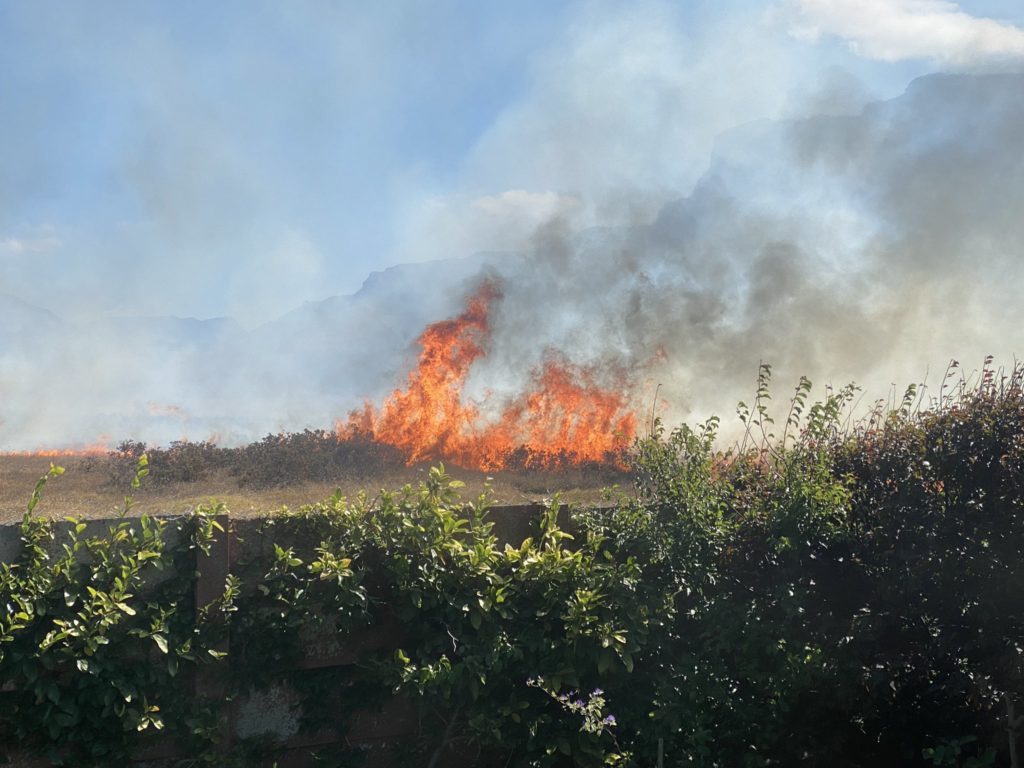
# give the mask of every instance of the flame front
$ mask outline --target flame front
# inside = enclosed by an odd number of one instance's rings
[[[78,447],[52,448],[39,448],[35,450],[19,451],[6,451],[0,452],[1,456],[20,457],[63,458],[90,457],[98,457],[105,456],[111,451],[109,436],[103,436],[93,443]]]
[[[540,467],[591,462],[620,463],[624,449],[631,444],[636,431],[636,415],[629,406],[621,372],[618,387],[600,387],[596,370],[575,365],[552,351],[532,375],[528,391],[504,404],[497,419],[487,422],[476,404],[463,402],[463,391],[473,363],[486,355],[486,343],[490,334],[489,309],[501,295],[495,283],[486,280],[457,317],[429,325],[417,340],[421,350],[416,368],[409,373],[405,390],[396,389],[379,409],[368,403],[336,426],[340,438],[362,433],[405,452],[409,464],[443,458],[464,467],[490,471],[516,466]]]

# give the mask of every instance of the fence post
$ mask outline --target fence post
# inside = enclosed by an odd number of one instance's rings
[[[230,515],[222,512],[213,518],[222,530],[214,528],[213,537],[206,552],[196,548],[196,567],[195,604],[197,612],[217,599],[223,594],[226,580],[230,572],[232,552],[232,537]],[[198,666],[195,670],[194,685],[193,689],[196,696],[220,702],[221,730],[221,749],[226,752],[230,749],[234,730],[232,707],[227,700],[227,692],[221,675],[210,672],[208,667]],[[230,639],[226,633],[224,639],[217,644],[215,650],[225,654],[229,653]],[[223,663],[231,663],[228,655]]]

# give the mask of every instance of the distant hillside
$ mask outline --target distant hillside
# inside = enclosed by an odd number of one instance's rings
[[[231,318],[107,317],[76,325],[14,297],[0,294],[0,449],[91,442],[104,435],[114,440],[129,436],[154,442],[213,437],[225,442],[242,442],[285,429],[327,426],[368,397],[376,397],[397,383],[396,375],[414,352],[413,342],[426,325],[458,310],[474,279],[495,256],[481,255],[438,262],[399,265],[370,275],[357,293],[308,303],[249,332]]]

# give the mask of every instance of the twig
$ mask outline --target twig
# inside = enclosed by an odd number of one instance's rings
[[[1010,764],[1011,768],[1020,768],[1017,753],[1017,733],[1024,721],[1024,715],[1015,717],[1013,700],[1008,691],[1004,695],[1006,701],[1007,711],[1007,728],[1009,743],[1009,748]]]
[[[430,760],[427,765],[427,768],[436,768],[442,754],[449,743],[454,726],[461,711],[461,705],[458,705],[452,714],[446,725],[441,741],[433,753]]]

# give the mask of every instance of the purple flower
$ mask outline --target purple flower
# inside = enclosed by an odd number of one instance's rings
[[[595,688],[590,696],[594,697],[603,695],[604,691],[600,688]]]
[[[616,725],[616,719],[613,714],[609,714],[604,718],[602,722],[606,725],[612,726]]]

